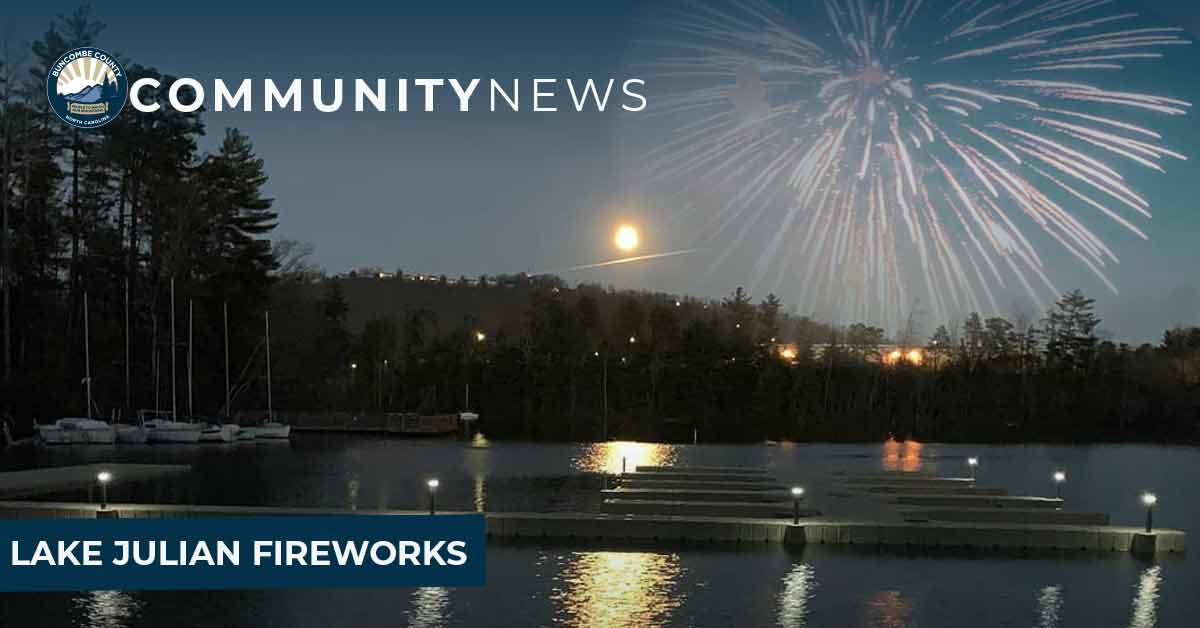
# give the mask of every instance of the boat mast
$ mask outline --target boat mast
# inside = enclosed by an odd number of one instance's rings
[[[85,376],[84,380],[86,385],[87,405],[86,418],[92,419],[92,382],[90,372],[90,351],[89,320],[88,293],[86,291],[83,296],[84,322],[85,358]]]
[[[224,300],[223,307],[224,352],[225,406],[225,417],[231,416],[231,408],[229,378],[229,348],[228,325],[228,303]]]
[[[189,420],[194,419],[193,396],[193,301],[189,298],[188,345],[187,365],[188,381],[188,393],[187,404]]]
[[[266,335],[266,365],[267,387],[268,421],[273,420],[272,391],[271,388],[271,369],[270,346],[270,331],[269,310],[264,311]]]
[[[130,317],[130,297],[129,280],[127,275],[124,280],[124,284],[125,292],[124,296],[125,350],[125,362],[124,369],[125,373],[124,386],[124,413],[129,413],[131,410],[131,362]]]
[[[152,366],[154,389],[154,411],[157,412],[161,408],[160,399],[160,381],[159,376],[160,358],[157,343],[157,294],[152,309]]]
[[[170,284],[170,310],[171,360],[171,394],[172,408],[171,417],[172,421],[177,420],[176,369],[176,344],[175,321],[175,281],[172,277]]]

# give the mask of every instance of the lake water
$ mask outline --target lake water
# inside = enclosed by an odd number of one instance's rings
[[[693,545],[632,547],[586,544],[493,542],[488,546],[488,586],[478,589],[458,589],[36,594],[0,594],[0,626],[145,627],[320,626],[772,626],[857,627],[943,626],[1194,627],[1200,607],[1200,561],[1176,556],[1149,563],[1120,553],[1101,557],[1066,554],[1029,558],[945,554],[936,556],[845,547],[706,547]],[[300,436],[289,444],[249,443],[226,446],[163,446],[9,451],[0,462],[3,469],[103,461],[193,464],[192,474],[159,486],[114,486],[113,499],[227,504],[327,506],[363,509],[425,507],[425,479],[439,477],[439,506],[462,510],[588,510],[597,508],[601,473],[642,464],[760,465],[782,480],[807,486],[813,506],[839,515],[856,516],[838,496],[830,471],[927,470],[950,475],[963,475],[966,455],[980,457],[979,484],[1006,487],[1015,494],[1052,494],[1051,473],[1058,468],[1069,473],[1064,495],[1071,509],[1110,512],[1116,523],[1139,523],[1143,516],[1137,495],[1151,489],[1160,496],[1155,525],[1195,530],[1200,522],[1200,501],[1193,496],[1200,466],[1200,448],[1139,446],[982,446],[929,444],[749,446],[687,446],[632,443],[564,444],[494,443],[473,447],[458,442]],[[57,497],[86,500],[84,493]]]

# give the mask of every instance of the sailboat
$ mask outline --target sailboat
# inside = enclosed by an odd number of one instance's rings
[[[35,436],[42,444],[112,444],[116,442],[116,433],[112,426],[106,422],[92,418],[92,381],[90,371],[90,349],[88,296],[85,291],[83,305],[84,323],[85,369],[86,400],[87,406],[86,417],[71,417],[59,419],[52,425],[35,425]]]
[[[154,414],[155,418],[142,421],[148,433],[148,441],[152,443],[198,443],[204,426],[193,423],[177,421],[176,372],[175,294],[175,283],[173,278],[170,284],[171,304],[170,308],[171,318],[171,387],[172,403],[170,418],[159,418],[157,410]]]
[[[126,277],[125,282],[124,314],[125,330],[125,407],[129,408],[130,392],[130,371],[131,365],[130,336],[129,281]],[[123,444],[145,444],[148,440],[148,433],[145,428],[139,425],[124,424],[114,420],[113,427],[116,433],[117,442]]]
[[[228,304],[226,300],[223,304],[223,327],[224,349],[224,391],[225,395],[224,416],[226,421],[225,425],[231,425],[235,427],[234,438],[236,442],[255,441],[256,435],[253,430],[231,422],[232,413],[230,379],[229,350],[228,311]]]
[[[205,421],[200,422],[202,429],[199,441],[209,443],[230,443],[236,440],[240,427],[235,424],[224,424]],[[193,346],[194,342],[193,327],[193,304],[189,299],[188,342],[188,414],[192,421],[196,421],[193,406]]]
[[[34,428],[34,434],[33,438],[35,443],[43,446],[71,444],[68,434],[57,423],[45,424],[35,423]]]
[[[291,425],[274,420],[271,381],[270,336],[270,319],[269,310],[264,313],[266,339],[265,343],[266,355],[267,403],[268,407],[267,418],[258,425],[242,427],[243,431],[250,431],[256,439],[270,439],[285,440],[290,438]]]
[[[117,442],[121,444],[144,444],[148,442],[149,435],[147,430],[143,426],[118,423],[114,423],[113,428],[116,434]]]

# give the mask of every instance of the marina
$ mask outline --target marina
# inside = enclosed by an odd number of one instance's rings
[[[630,480],[619,474],[612,479],[619,486],[601,490],[603,512],[503,513],[483,512],[489,536],[500,538],[545,538],[614,541],[665,541],[853,545],[1008,552],[1042,550],[1093,552],[1131,552],[1138,555],[1181,554],[1186,550],[1186,535],[1182,530],[1108,525],[1107,514],[1062,511],[1063,499],[1007,495],[1005,490],[978,488],[951,478],[908,475],[902,472],[840,478],[860,492],[861,499],[885,500],[891,511],[875,519],[841,518],[801,504],[806,491],[798,486],[786,491],[765,469],[662,467],[638,466]],[[0,501],[0,516],[8,518],[161,518],[219,516],[345,514],[344,509],[138,504]],[[0,473],[0,497],[9,498],[90,486],[101,471],[133,483],[188,471],[187,467],[89,466]],[[723,473],[742,478],[743,490],[680,488],[680,477],[720,478]],[[425,513],[405,510],[358,511],[360,514],[404,516]],[[962,495],[963,490],[980,490],[982,495]],[[430,483],[430,500],[437,484]]]
[[[1192,449],[1151,447],[969,446],[933,444],[736,446],[639,443],[548,444],[494,441],[474,446],[451,440],[297,433],[289,441],[256,441],[236,446],[169,445],[27,448],[7,451],[3,469],[48,471],[60,467],[91,467],[78,475],[91,475],[102,461],[112,474],[107,509],[96,486],[46,492],[0,501],[0,517],[176,517],[427,514],[428,478],[440,478],[437,513],[480,513],[488,522],[488,586],[484,589],[421,589],[386,593],[325,591],[316,605],[309,592],[237,593],[206,598],[206,612],[235,626],[295,618],[262,607],[258,600],[277,600],[306,614],[298,625],[338,625],[345,617],[322,610],[329,599],[363,608],[365,625],[383,625],[426,608],[433,625],[497,625],[494,615],[507,614],[503,624],[557,624],[555,616],[577,617],[580,625],[604,625],[610,615],[658,626],[692,625],[691,616],[746,618],[746,625],[795,625],[796,604],[807,607],[808,625],[853,625],[863,613],[892,613],[900,624],[959,625],[980,611],[1018,626],[1026,615],[1062,608],[1058,628],[1113,625],[1113,620],[1154,611],[1157,620],[1128,625],[1161,628],[1187,625],[1197,572],[1179,528],[1194,528],[1198,515],[1184,488],[1166,479],[1185,476],[1198,454]],[[748,512],[736,502],[651,500],[651,505],[612,503],[602,492],[663,472],[662,482],[679,482],[683,467],[731,467],[751,485],[804,486],[799,526],[789,490],[777,502],[752,502]],[[1060,487],[1065,508],[954,508],[899,505],[892,495],[863,489],[869,485],[919,484],[961,486],[966,483],[931,480],[966,476],[965,457],[979,456],[976,487],[1005,489],[1011,496],[1055,496],[1052,471],[1066,468],[1072,480]],[[57,625],[73,625],[68,604],[102,604],[131,614],[119,626],[163,625],[178,615],[177,597],[162,593],[123,592],[100,599],[90,593],[39,597],[22,611]],[[1144,531],[1138,493],[1148,487],[1162,495],[1152,549],[1135,538]],[[127,463],[184,463],[192,470],[135,482],[120,465]],[[670,472],[639,470],[641,465],[674,467]],[[704,595],[717,585],[730,596]],[[708,469],[700,479],[715,481]]]

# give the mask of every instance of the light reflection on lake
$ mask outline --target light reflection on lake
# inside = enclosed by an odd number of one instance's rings
[[[1036,628],[1058,628],[1062,606],[1062,595],[1061,586],[1052,585],[1042,588],[1038,596],[1037,609],[1038,622]]]
[[[473,504],[475,512],[486,512],[486,480],[484,474],[475,474],[473,484]]]
[[[138,615],[143,603],[130,593],[119,591],[93,591],[79,594],[74,600],[75,610],[84,620],[79,626],[89,628],[123,628],[129,625]]]
[[[358,510],[358,506],[360,483],[359,479],[357,475],[353,475],[347,480],[346,491],[347,495],[346,506],[349,510],[354,511]]]
[[[412,597],[412,607],[409,613],[408,627],[413,628],[440,628],[449,625],[450,615],[450,589],[438,587],[423,587],[414,591]]]
[[[881,628],[903,628],[908,626],[911,613],[911,608],[902,596],[901,592],[896,590],[884,590],[877,593],[868,605],[868,611],[869,625]]]
[[[908,440],[902,443],[894,440],[889,440],[884,443],[883,451],[882,470],[889,471],[915,472],[921,470],[923,465],[922,452],[923,444],[913,440]]]
[[[669,625],[673,613],[685,600],[686,594],[676,590],[675,585],[681,575],[679,555],[667,553],[596,551],[592,552],[572,552],[558,558],[558,571],[552,596],[557,608],[556,617],[562,625],[583,628],[607,628],[629,626],[651,627]]]
[[[806,625],[808,612],[808,604],[814,593],[817,583],[813,567],[805,563],[797,563],[789,574],[784,578],[783,585],[779,600],[778,624],[784,628],[801,628]]]
[[[1161,568],[1156,565],[1147,568],[1141,573],[1132,606],[1132,612],[1129,628],[1155,628],[1157,624],[1157,608],[1159,596],[1159,589],[1162,582]]]
[[[634,472],[637,466],[662,466],[675,464],[678,459],[677,446],[668,444],[625,441],[613,441],[586,445],[581,453],[573,459],[572,466],[575,470],[583,472],[617,474],[622,473],[622,466],[626,472]]]

